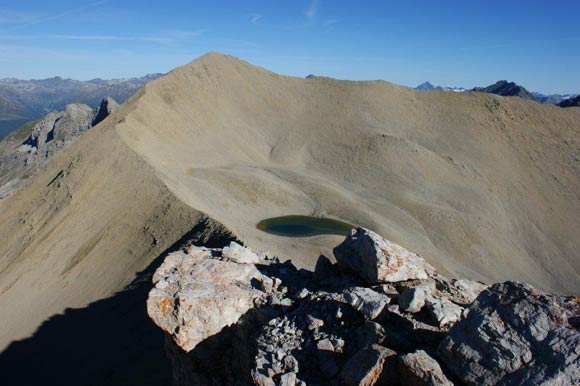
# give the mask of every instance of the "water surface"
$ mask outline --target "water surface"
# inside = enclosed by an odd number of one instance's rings
[[[255,226],[259,229],[265,232],[281,236],[294,237],[302,237],[331,234],[340,235],[347,235],[350,230],[356,226],[342,221],[333,219],[299,215],[288,215],[290,216],[275,217],[262,220]]]

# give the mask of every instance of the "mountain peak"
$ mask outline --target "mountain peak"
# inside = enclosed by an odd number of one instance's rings
[[[421,90],[432,90],[436,88],[435,86],[428,81],[426,81],[417,86],[416,89]]]
[[[486,87],[477,87],[472,90],[478,92],[490,93],[502,96],[517,96],[525,99],[532,100],[537,100],[532,93],[522,86],[517,84],[514,82],[510,82],[506,80],[500,80],[496,82],[496,83]]]

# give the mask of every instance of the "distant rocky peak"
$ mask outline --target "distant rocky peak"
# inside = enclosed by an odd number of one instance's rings
[[[92,122],[93,127],[102,121],[118,108],[119,104],[111,97],[107,96],[101,102],[99,106],[96,110],[95,116]]]
[[[524,87],[515,83],[516,82],[510,82],[506,80],[498,80],[495,84],[485,87],[476,87],[471,91],[479,92],[490,93],[502,96],[517,96],[525,99],[537,101],[536,97]]]
[[[436,88],[435,86],[428,81],[426,81],[417,86],[416,89],[421,90],[432,90]]]

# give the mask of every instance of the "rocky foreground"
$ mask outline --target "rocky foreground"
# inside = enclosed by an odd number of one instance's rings
[[[422,258],[366,229],[359,228],[351,231],[343,243],[335,248],[336,264],[321,256],[314,272],[296,269],[290,261],[282,262],[234,243],[222,249],[195,247],[169,255],[155,273],[147,305],[149,315],[167,334],[167,352],[172,361],[175,385],[462,385],[580,385],[580,298],[547,294],[526,284],[507,282],[489,286],[469,280],[451,280],[439,274]]]

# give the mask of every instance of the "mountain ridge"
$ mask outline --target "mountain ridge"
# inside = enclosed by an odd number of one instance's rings
[[[524,100],[480,93],[423,93],[385,82],[352,82],[321,78],[305,79],[282,76],[234,58],[213,53],[206,55],[147,84],[101,123],[53,158],[46,170],[27,182],[16,194],[0,202],[0,255],[0,278],[3,283],[0,308],[30,310],[8,319],[0,334],[1,345],[30,334],[40,322],[67,307],[80,307],[125,288],[135,275],[189,231],[206,221],[212,229],[226,229],[240,241],[267,249],[284,258],[294,258],[297,265],[311,268],[317,257],[336,245],[337,236],[322,236],[299,240],[282,238],[264,233],[254,227],[259,220],[277,215],[308,214],[342,219],[374,230],[424,256],[443,273],[452,270],[459,275],[484,280],[519,279],[564,293],[578,289],[580,262],[576,259],[579,199],[578,164],[571,157],[578,147],[579,113],[573,109],[561,109]],[[30,285],[40,290],[31,294]]]

